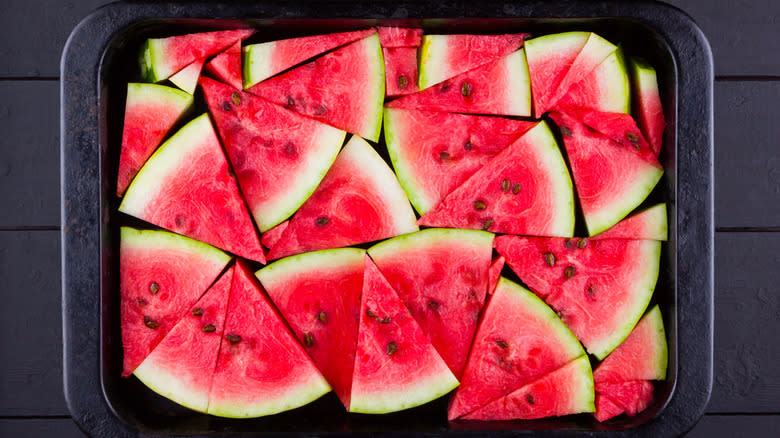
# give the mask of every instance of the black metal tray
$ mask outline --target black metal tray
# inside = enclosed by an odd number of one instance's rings
[[[336,1],[317,3],[296,0],[243,3],[116,3],[97,10],[75,28],[64,50],[61,68],[61,108],[63,324],[65,397],[75,422],[87,433],[95,436],[280,434],[291,435],[482,435],[513,436],[523,431],[544,434],[667,436],[680,435],[696,424],[709,399],[712,375],[713,285],[713,197],[712,58],[706,38],[687,15],[668,5],[649,2],[588,1],[502,2],[402,2],[392,1],[357,3]],[[333,394],[292,412],[259,419],[235,420],[212,417],[182,408],[148,390],[136,378],[121,379],[121,340],[119,330],[118,254],[118,226],[129,221],[117,212],[118,202],[114,196],[126,82],[138,79],[136,56],[144,38],[249,25],[259,30],[253,39],[260,41],[302,35],[364,28],[378,24],[421,26],[428,32],[469,33],[530,32],[535,35],[570,30],[592,30],[625,48],[628,54],[641,54],[657,68],[667,126],[661,157],[666,174],[650,198],[668,203],[670,240],[664,245],[661,272],[653,301],[662,305],[670,352],[668,379],[656,385],[655,404],[636,417],[621,417],[602,425],[586,414],[555,419],[508,422],[446,422],[446,399],[396,414],[377,416],[347,414]]]

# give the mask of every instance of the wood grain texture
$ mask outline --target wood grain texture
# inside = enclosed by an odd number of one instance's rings
[[[707,413],[780,413],[780,345],[777,341],[780,325],[780,233],[716,233],[715,250],[715,334],[713,391]]]
[[[719,415],[706,415],[690,432],[687,436],[689,438],[745,438],[776,437],[780,428],[780,415],[770,415],[766,416],[750,415],[727,416]]]
[[[3,304],[0,308],[0,351],[14,354],[4,354],[0,363],[0,416],[51,415],[68,415],[63,395],[62,368],[60,265],[59,231],[1,231],[0,239],[0,294],[3,298]]]
[[[59,174],[59,100],[58,81],[0,81],[0,130],[3,134],[0,138],[0,205],[3,212],[0,216],[0,227],[31,226],[58,226],[60,221]]]
[[[0,419],[0,437],[27,438],[46,438],[50,437],[65,438],[82,438],[86,436],[71,419],[58,419],[36,418],[34,419]]]
[[[716,227],[780,227],[780,139],[780,124],[777,119],[780,112],[780,81],[720,81],[715,84],[715,209]]]

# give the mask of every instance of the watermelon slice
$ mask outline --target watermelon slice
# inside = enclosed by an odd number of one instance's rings
[[[189,94],[194,94],[205,60],[204,57],[195,61],[178,72],[168,78],[170,82]]]
[[[492,158],[536,124],[504,118],[467,115],[393,108],[386,108],[384,116],[385,139],[390,157],[399,179],[414,207],[420,214],[424,214],[439,203],[442,199],[488,162]]]
[[[207,63],[205,67],[207,72],[211,74],[217,79],[232,86],[238,90],[242,90],[242,66],[241,41],[237,42],[215,57]]]
[[[341,152],[323,180],[311,196],[294,215],[276,243],[268,253],[269,260],[309,251],[347,246],[386,238],[419,230],[416,218],[407,198],[392,171],[373,148],[361,138],[354,135]]]
[[[417,406],[442,396],[457,386],[458,382],[396,293],[370,258],[366,255],[359,330],[349,411],[365,413],[389,413]]]
[[[144,163],[154,151],[176,122],[192,107],[193,99],[191,95],[173,88],[164,86],[151,84],[128,83],[127,93],[117,185],[117,196],[121,196]]]
[[[189,307],[193,305],[208,288],[229,260],[229,256],[213,247],[188,238],[163,231],[142,231],[122,226],[120,233],[120,279],[122,340],[124,352],[122,376],[127,377],[141,364],[179,320]]]
[[[663,175],[663,169],[650,149],[619,145],[607,137],[594,132],[566,113],[556,112],[550,115],[558,125],[561,131],[589,235],[595,235],[617,223],[644,200],[650,193]]]
[[[596,410],[593,414],[596,419],[600,422],[603,422],[616,416],[624,412],[624,409],[619,406],[607,397],[602,394],[596,393],[595,396],[595,406]]]
[[[596,235],[591,237],[591,239],[616,238],[639,239],[647,239],[665,241],[668,239],[666,204],[657,204],[627,218],[608,229]]]
[[[509,394],[527,384],[585,354],[578,340],[547,305],[529,291],[503,277],[498,283],[494,294],[487,305],[476,335],[461,383],[450,404],[447,417],[451,420],[463,416]]]
[[[385,91],[384,63],[378,36],[374,34],[329,53],[308,63],[251,87],[248,91],[283,106],[336,127],[361,136],[372,141],[378,141],[381,128],[382,107]]]
[[[644,380],[637,381],[628,381],[617,383],[602,382],[595,384],[595,389],[597,394],[607,398],[621,409],[616,415],[624,412],[631,417],[646,409],[652,403],[654,399],[653,395],[654,387],[650,381]],[[598,414],[598,410],[594,415],[602,418],[606,417],[606,413]],[[607,410],[612,411],[611,407]]]
[[[296,336],[346,407],[349,407],[359,321],[360,301],[366,252],[360,249],[344,248],[306,253],[280,260],[260,270],[256,274],[279,310],[292,328]]]
[[[586,108],[566,108],[564,111],[569,115],[593,130],[607,137],[621,145],[633,147],[638,150],[651,149],[643,134],[642,134],[631,115],[622,113],[603,112]],[[654,151],[653,155],[657,156]]]
[[[260,230],[264,232],[291,216],[312,193],[325,175],[336,157],[345,137],[346,133],[273,104],[250,94],[236,90],[229,86],[207,78],[202,78],[200,82],[205,98],[218,129],[242,192]]]
[[[417,85],[418,70],[417,63],[417,48],[413,47],[400,47],[396,48],[383,48],[383,52],[385,67],[385,96],[392,97],[414,93],[420,90]]]
[[[142,48],[140,60],[142,78],[149,82],[158,82],[166,79],[183,68],[198,60],[207,58],[222,51],[236,42],[245,39],[256,32],[251,29],[241,29],[237,30],[219,31],[192,34],[162,38],[152,38],[147,40]]]
[[[159,394],[182,405],[200,412],[206,412],[208,408],[208,399],[214,372],[217,362],[231,288],[234,268],[231,267],[203,296],[162,340],[146,359],[133,372],[145,385]]]
[[[505,257],[508,265],[535,293],[560,314],[562,319],[584,345],[590,353],[602,359],[619,345],[628,335],[643,313],[652,295],[659,274],[661,243],[653,240],[604,239],[591,240],[583,239],[539,238],[512,236],[501,236],[496,239],[495,246],[499,253]]]
[[[379,35],[380,43],[383,48],[419,47],[422,43],[423,30],[418,28],[390,27],[378,27],[377,30]]]
[[[364,38],[377,32],[373,29],[294,38],[249,45],[243,48],[244,72],[244,89],[248,88],[262,81],[318,55],[336,48]]]
[[[633,112],[637,119],[639,126],[647,138],[656,155],[659,155],[662,145],[665,122],[658,86],[657,78],[655,69],[641,58],[631,58],[629,63],[631,72],[634,108]]]
[[[577,359],[533,382],[518,389],[504,398],[496,400],[464,417],[471,420],[497,420],[534,419],[595,411],[594,400],[593,383],[590,364],[587,356],[582,356]]]
[[[555,140],[546,123],[542,121],[497,155],[452,192],[439,204],[420,218],[419,225],[480,229],[501,233],[524,234],[547,236],[571,236],[574,229],[574,204],[571,183],[565,163]]]
[[[622,49],[619,48],[613,52],[583,79],[570,87],[565,96],[561,97],[555,105],[555,108],[562,109],[576,107],[584,107],[606,112],[630,113],[630,93],[627,70]]]
[[[257,234],[235,181],[228,171],[228,164],[207,114],[203,114],[190,122],[161,146],[139,172],[128,189],[118,210],[159,226],[227,250],[243,257],[265,263],[265,257]]]
[[[515,51],[521,47],[528,34],[521,33],[517,34],[495,35],[425,35],[422,40],[422,45],[420,49],[419,78],[419,88],[424,89],[460,74],[495,61]]]
[[[369,254],[411,313],[457,378],[462,375],[470,345],[475,332],[480,312],[484,304],[487,290],[488,270],[491,260],[493,235],[485,232],[466,230],[429,229],[404,235],[379,243],[368,250]]]
[[[501,276],[501,272],[505,264],[505,258],[502,256],[498,256],[493,259],[489,269],[488,295],[493,295],[495,291],[496,287]]]
[[[521,49],[497,60],[458,75],[436,85],[410,95],[404,96],[387,104],[386,107],[480,114],[527,116],[531,115],[531,94],[529,76],[524,54]]]
[[[298,407],[317,399],[330,390],[329,385],[297,342],[262,291],[245,263],[239,259],[236,264],[222,341],[209,397],[208,414],[236,418],[269,415]]]

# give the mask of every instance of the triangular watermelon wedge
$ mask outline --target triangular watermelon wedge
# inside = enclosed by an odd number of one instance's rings
[[[488,281],[488,268],[491,261],[493,235],[482,231],[438,229],[429,229],[386,240],[370,248],[368,253],[400,297],[455,376],[459,379],[462,374],[480,313],[485,301]]]
[[[205,60],[204,57],[195,61],[175,74],[168,78],[171,83],[190,94],[194,94]]]
[[[167,229],[213,245],[243,257],[265,263],[265,256],[258,236],[235,181],[229,172],[227,160],[207,114],[203,114],[187,124],[160,147],[139,172],[128,189],[118,210]]]
[[[139,170],[178,120],[192,107],[193,99],[191,95],[174,88],[153,84],[128,83],[117,184],[117,196],[121,196],[125,191]]]
[[[202,78],[200,82],[205,98],[218,129],[242,192],[260,230],[264,232],[286,219],[296,211],[315,189],[325,175],[338,154],[346,133],[273,104],[267,101],[208,78]]]
[[[602,394],[596,393],[595,396],[595,407],[596,409],[593,415],[599,422],[603,422],[623,413],[624,409]]]
[[[236,264],[219,355],[209,396],[208,414],[236,418],[269,415],[295,408],[307,404],[330,391],[330,387],[293,336],[261,289],[245,262],[238,260]]]
[[[310,117],[373,141],[378,141],[381,129],[382,107],[385,90],[384,63],[378,36],[374,34],[326,54],[308,63],[252,86],[247,91]]]
[[[366,255],[359,329],[349,411],[364,413],[389,413],[421,405],[442,396],[457,386],[458,382],[396,293],[370,258]]]
[[[504,398],[496,400],[464,417],[464,419],[489,421],[523,419],[527,420],[595,411],[593,384],[590,364],[587,355],[572,361],[558,369],[549,373],[537,380],[518,389]]]
[[[234,268],[231,267],[182,318],[134,372],[135,376],[155,392],[180,404],[200,412],[206,412],[208,408],[208,398],[217,362],[231,288]]]
[[[380,43],[383,48],[402,48],[419,47],[422,43],[423,30],[419,28],[391,27],[384,26],[376,28],[380,39]]]
[[[646,409],[654,400],[653,394],[654,388],[652,382],[645,380],[635,380],[616,383],[604,382],[596,383],[595,388],[596,394],[607,398],[621,409],[616,415],[624,412],[631,417]],[[600,421],[604,421],[604,418],[609,418],[606,413],[599,413],[597,405],[597,410],[594,414]]]
[[[425,35],[422,39],[422,45],[420,49],[420,71],[419,86],[421,90],[470,70],[495,61],[519,49],[528,35],[524,33],[516,34],[494,35],[449,34],[445,35]]]
[[[373,148],[361,138],[354,135],[343,149],[318,187],[294,215],[278,240],[268,253],[269,260],[309,251],[347,246],[378,240],[419,230],[414,213],[405,194],[392,171]]]
[[[226,83],[239,90],[243,90],[242,83],[242,66],[241,41],[237,42],[215,57],[205,65],[206,71],[222,82]]]
[[[585,354],[578,340],[549,307],[531,292],[506,279],[501,278],[485,310],[471,349],[461,383],[450,404],[447,415],[450,420],[466,415],[496,400],[504,397],[525,385]]]
[[[633,113],[637,119],[639,125],[651,145],[655,154],[659,155],[662,145],[665,122],[662,104],[660,98],[656,71],[651,65],[641,58],[631,58],[628,63],[631,72]]]
[[[601,360],[619,345],[629,334],[642,315],[652,295],[659,273],[661,242],[651,240],[603,239],[598,240],[506,236],[496,237],[495,247],[500,254],[505,257],[508,265],[529,288],[560,314],[561,318],[591,353]]]
[[[583,79],[569,87],[565,95],[560,98],[552,109],[563,109],[577,107],[584,107],[606,112],[630,113],[630,89],[627,70],[622,49],[620,47],[607,57]]]
[[[421,91],[401,97],[387,104],[386,107],[477,114],[527,116],[531,115],[531,92],[528,71],[523,50],[521,49],[497,60],[460,74]]]
[[[120,285],[122,342],[124,351],[122,376],[126,377],[133,373],[165,336],[208,288],[230,259],[228,255],[206,244],[181,236],[164,231],[138,230],[122,226],[120,234]]]
[[[256,274],[276,306],[293,330],[298,340],[302,344],[345,407],[349,407],[359,321],[360,304],[366,251],[361,249],[341,248],[306,253],[282,259],[260,270]]]
[[[505,264],[505,257],[498,255],[500,256],[494,257],[489,269],[488,295],[493,295],[500,279],[503,268]]]
[[[647,197],[661,178],[664,172],[650,148],[638,149],[633,146],[626,146],[618,144],[607,137],[591,130],[565,112],[555,112],[550,114],[561,131],[571,168],[574,181],[589,234],[594,235],[616,224]]]
[[[243,40],[256,32],[251,29],[234,30],[207,32],[190,34],[165,38],[149,38],[143,46],[140,60],[142,77],[148,82],[160,82],[199,59],[205,59],[222,51],[236,42]]]
[[[372,34],[377,33],[375,29],[362,30],[302,37],[273,41],[250,45],[243,48],[244,72],[244,89],[248,88],[281,72],[297,65],[309,59],[331,50],[367,37]]]
[[[386,107],[384,117],[384,135],[390,157],[399,179],[416,210],[421,214],[425,214],[496,155],[534,126],[534,122],[521,121],[505,118],[467,115]]]
[[[632,239],[649,239],[653,240],[666,241],[668,238],[667,215],[666,204],[657,204],[633,215],[625,219],[608,229],[596,235],[591,237],[591,239],[617,238]]]
[[[574,229],[574,204],[572,186],[565,163],[555,140],[546,123],[542,121],[497,155],[443,199],[443,201],[419,219],[419,225],[460,228],[481,229],[497,233],[504,233],[549,236],[571,236]]]

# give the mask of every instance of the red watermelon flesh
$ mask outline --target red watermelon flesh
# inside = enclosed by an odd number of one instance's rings
[[[628,416],[633,416],[647,408],[654,400],[653,393],[654,388],[651,382],[644,380],[636,380],[617,383],[595,382],[595,392],[604,396],[622,409]]]
[[[536,124],[535,122],[518,121],[512,119],[393,108],[386,108],[384,113],[385,139],[390,157],[399,179],[414,207],[420,214],[424,214],[439,203],[443,198],[481,168],[492,158]]]
[[[256,30],[248,29],[233,30],[197,33],[158,39],[148,39],[143,49],[141,59],[141,73],[145,80],[152,82],[157,82],[165,79],[197,60],[207,58],[216,54],[233,45],[236,41],[240,41],[254,34]]]
[[[384,61],[385,65],[385,96],[390,97],[415,93],[419,90],[417,83],[418,72],[417,67],[417,48],[413,47],[399,47],[397,48],[383,48]]]
[[[208,408],[208,398],[219,352],[232,282],[234,269],[231,267],[201,298],[165,337],[144,361],[133,372],[145,385],[160,394],[178,403],[200,412],[206,412]]]
[[[648,240],[608,239],[598,240],[501,236],[496,239],[495,247],[506,259],[507,263],[529,288],[560,314],[561,318],[588,350],[601,360],[619,345],[628,335],[643,313],[651,297],[658,277],[660,258],[660,242]]]
[[[260,230],[264,232],[286,219],[294,213],[311,194],[324,177],[337,155],[346,134],[342,131],[308,118],[247,93],[236,90],[229,86],[207,78],[202,78],[200,82],[205,98],[218,129],[242,192]]]
[[[443,201],[419,219],[419,225],[487,230],[492,232],[549,236],[571,236],[574,228],[574,209],[573,194],[567,168],[554,138],[545,122],[539,122],[536,126],[498,154],[462,184],[445,197]]]
[[[245,262],[237,260],[228,306],[228,311],[218,359],[209,398],[208,414],[229,417],[254,417],[273,414],[301,406],[318,398],[330,390],[328,384],[293,336],[261,289]]]
[[[638,151],[635,147],[620,145],[606,137],[591,130],[566,113],[555,112],[550,115],[560,128],[571,168],[573,177],[589,234],[594,235],[616,224],[647,197],[663,175],[663,169],[649,147]]]
[[[608,229],[596,235],[591,237],[591,239],[617,238],[638,239],[649,239],[653,240],[666,241],[668,237],[666,204],[657,204],[631,216],[625,219]]]
[[[237,42],[215,57],[205,65],[206,71],[213,75],[217,79],[239,90],[243,89],[242,84],[242,66],[241,41]]]
[[[213,247],[188,238],[163,231],[144,231],[123,227],[121,231],[120,250],[120,279],[122,340],[124,352],[122,376],[127,377],[137,368],[181,318],[188,308],[194,304],[212,283],[229,259],[227,255]]]
[[[460,74],[421,91],[397,99],[388,103],[385,107],[479,114],[526,116],[531,115],[530,84],[524,55],[521,49],[487,64]]]
[[[655,69],[641,58],[630,58],[630,65],[632,84],[633,112],[637,118],[639,126],[645,134],[656,155],[660,153],[665,125],[663,109],[660,98],[656,73]]]
[[[496,256],[493,260],[489,268],[489,272],[488,295],[493,295],[499,280],[502,271],[505,264],[505,258],[502,256]]]
[[[501,279],[485,310],[471,349],[461,383],[450,404],[448,414],[450,420],[466,415],[493,401],[501,398],[544,375],[585,354],[581,346],[575,337],[550,308],[530,292],[509,280]]]
[[[290,220],[289,224],[268,254],[268,259],[275,259],[308,251],[348,246],[382,239],[419,230],[414,213],[405,194],[392,171],[373,148],[361,138],[354,135],[340,153],[325,177],[317,188]]]
[[[607,112],[630,113],[630,90],[625,62],[622,49],[618,48],[605,59],[584,78],[570,87],[564,96],[559,99],[552,109],[562,109],[576,107],[585,107]]]
[[[419,232],[402,235],[378,244],[369,249],[369,254],[385,277],[400,297],[455,376],[459,378],[462,374],[487,291],[488,269],[491,259],[493,234],[468,230],[428,229]]]
[[[305,115],[373,141],[378,141],[381,128],[382,104],[384,97],[384,64],[378,36],[374,34],[322,56],[308,63],[248,88],[249,92]]]
[[[144,163],[154,151],[168,132],[179,119],[193,105],[193,96],[170,87],[152,84],[128,83],[117,185],[117,196],[121,196]]]
[[[262,234],[261,238],[261,242],[266,248],[271,249],[275,246],[284,233],[284,231],[289,225],[290,221],[287,220],[274,227]]]
[[[596,410],[593,414],[596,419],[600,422],[603,422],[623,413],[624,409],[619,406],[608,398],[602,394],[596,393],[595,396],[595,404]]]
[[[423,30],[418,28],[390,27],[378,27],[377,29],[380,40],[380,45],[384,48],[420,47],[421,43]]]
[[[388,413],[417,406],[444,395],[458,385],[457,380],[393,289],[370,258],[366,255],[359,330],[349,411],[365,413]]]
[[[563,111],[589,128],[603,135],[624,146],[633,147],[638,150],[652,150],[652,149],[637,126],[632,116],[629,114],[599,111],[586,108],[567,108]],[[652,155],[657,156],[654,150]]]
[[[243,49],[244,55],[244,88],[248,88],[262,81],[314,57],[331,50],[364,38],[377,32],[373,29],[301,37],[255,44],[247,46]]]
[[[265,256],[258,236],[235,181],[229,172],[227,160],[207,114],[203,114],[190,122],[160,147],[139,172],[127,191],[118,210],[159,226],[232,252],[243,257],[265,263]]]
[[[463,417],[463,419],[489,421],[523,419],[527,420],[595,411],[593,385],[591,369],[587,356],[582,356],[499,399],[495,400],[471,413]]]
[[[280,260],[260,270],[256,274],[273,301],[293,330],[295,335],[346,407],[350,407],[350,397],[360,314],[360,299],[362,291],[365,251],[354,247],[305,253]]]
[[[470,35],[466,34],[454,35],[425,35],[422,40],[422,46],[420,50],[420,89],[424,89],[465,72],[495,61],[515,51],[521,47],[528,34],[520,33],[516,34],[494,35]]]
[[[194,94],[205,60],[206,59],[198,59],[175,74],[169,77],[168,80],[181,89],[189,94]]]

